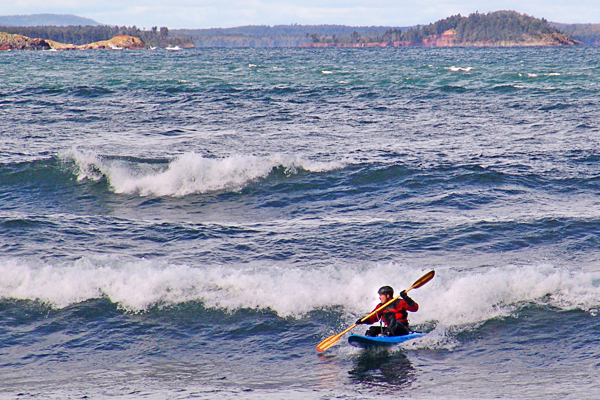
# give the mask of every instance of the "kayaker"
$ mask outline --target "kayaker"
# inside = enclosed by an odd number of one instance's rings
[[[398,336],[410,334],[408,319],[408,311],[415,312],[418,310],[418,304],[406,294],[406,291],[402,291],[400,294],[401,299],[397,299],[382,310],[376,313],[364,321],[358,320],[355,324],[373,324],[378,321],[383,322],[384,326],[372,326],[366,331],[365,336]],[[380,302],[375,308],[374,311],[393,298],[394,292],[393,288],[389,286],[383,286],[378,291]]]

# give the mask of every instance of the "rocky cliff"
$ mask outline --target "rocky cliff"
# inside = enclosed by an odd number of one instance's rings
[[[96,42],[88,44],[82,45],[65,44],[50,40],[36,39],[29,38],[21,35],[16,35],[0,32],[0,50],[78,50],[99,49],[120,50],[124,49],[133,50],[138,50],[147,49],[148,47],[140,38],[125,35],[121,36],[116,36],[109,40]]]
[[[140,38],[124,35],[121,36],[116,36],[109,40],[96,42],[88,44],[80,45],[66,44],[49,40],[47,41],[53,49],[60,50],[86,50],[91,49],[98,50],[96,49],[119,50],[123,49],[134,50],[141,50],[149,48]]]
[[[42,39],[33,39],[25,36],[0,32],[0,51],[19,50],[50,50],[51,48],[49,44]]]
[[[131,36],[123,35],[121,36],[116,36],[109,40],[96,42],[90,44],[79,46],[80,49],[114,49],[112,50],[121,49],[138,50],[147,49],[148,47],[141,39]]]

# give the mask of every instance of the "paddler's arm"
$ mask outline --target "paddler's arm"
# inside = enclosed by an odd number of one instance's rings
[[[414,300],[407,295],[406,291],[402,291],[400,294],[401,298],[406,302],[407,306],[407,310],[411,312],[415,312],[418,311],[419,306],[418,305]]]

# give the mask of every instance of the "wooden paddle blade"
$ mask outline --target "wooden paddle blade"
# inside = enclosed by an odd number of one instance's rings
[[[412,285],[410,289],[407,290],[407,291],[412,289],[421,287],[422,286],[431,280],[435,275],[435,271],[433,270],[431,271],[420,278]]]
[[[342,334],[337,334],[327,338],[321,342],[317,345],[316,349],[319,353],[325,351],[338,342],[342,336]]]
[[[356,327],[356,324],[354,324],[339,334],[333,335],[327,338],[318,344],[317,348],[317,351],[321,352],[326,350],[338,342],[343,335],[351,330],[355,327]]]

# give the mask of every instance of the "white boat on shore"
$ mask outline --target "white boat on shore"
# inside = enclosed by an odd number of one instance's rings
[[[178,51],[182,49],[178,46],[174,46],[174,47],[169,46],[165,48],[168,51]]]

